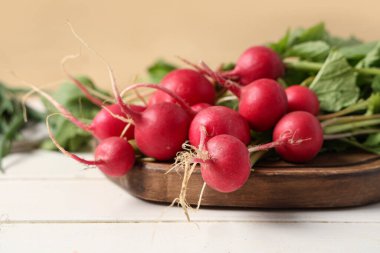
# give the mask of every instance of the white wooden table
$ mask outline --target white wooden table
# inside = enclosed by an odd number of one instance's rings
[[[284,211],[254,210],[220,210],[202,209],[196,213],[190,213],[194,223],[187,223],[181,209],[144,202],[131,196],[111,183],[95,170],[84,170],[82,166],[58,153],[39,151],[28,154],[15,154],[5,159],[5,166],[9,169],[5,175],[0,175],[0,253],[25,252],[54,253],[139,252],[240,252],[380,252],[380,204],[351,209],[306,211],[288,210]]]

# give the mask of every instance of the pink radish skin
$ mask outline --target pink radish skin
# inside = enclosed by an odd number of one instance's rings
[[[182,149],[182,144],[186,141],[191,118],[189,114],[177,104],[165,102],[149,106],[146,110],[139,114],[130,115],[135,123],[135,137],[136,143],[140,150],[146,155],[162,161],[169,160],[175,157],[176,153]]]
[[[172,91],[180,97],[191,106],[200,103],[215,104],[215,91],[213,85],[200,73],[196,71],[189,69],[179,69],[171,72],[165,76],[160,85]],[[149,101],[149,105],[151,105],[163,102],[169,102],[173,103],[177,101],[171,96],[161,91],[156,91]]]
[[[288,110],[289,112],[296,111],[305,111],[310,113],[314,115],[318,115],[319,114],[320,106],[317,95],[310,89],[306,87],[298,85],[294,85],[289,87],[285,90],[288,102]]]
[[[239,102],[239,114],[243,116],[250,124],[252,129],[259,132],[271,129],[287,111],[287,99],[283,88],[276,81],[269,79],[260,79],[249,84],[241,89],[241,92]]]
[[[97,166],[103,173],[109,176],[116,177],[122,176],[126,174],[133,167],[135,160],[135,155],[133,147],[129,144],[127,140],[122,138],[116,137],[111,137],[101,141],[96,148],[95,153],[95,159],[102,162],[97,165]]]
[[[247,85],[256,80],[264,78],[272,79],[276,79],[283,76],[285,69],[281,59],[276,52],[269,48],[264,46],[253,46],[255,47],[248,48],[240,57],[237,61],[235,68],[231,71],[225,72],[221,74],[225,77],[229,79],[233,79],[239,82],[243,86]]]
[[[250,174],[251,165],[248,150],[245,144],[235,137],[230,135],[222,134],[213,137],[206,142],[205,148],[207,151],[210,158],[200,162],[201,172],[203,179],[208,186],[220,192],[232,192],[242,187],[246,182]]]
[[[199,103],[191,106],[192,110],[196,113],[198,113],[203,110],[209,107],[211,107],[211,105],[206,103]]]
[[[192,146],[198,147],[200,143],[201,135],[201,126],[205,127],[208,134],[206,137],[206,142],[211,138],[218,135],[225,134],[231,135],[237,138],[245,144],[248,144],[250,141],[250,131],[249,126],[245,119],[240,116],[237,112],[229,108],[222,106],[212,106],[201,111],[195,116],[191,123],[189,131],[189,140]]]
[[[318,153],[320,151],[323,144],[323,131],[319,122],[315,116],[307,112],[301,111],[295,111],[287,114],[278,122],[273,131],[273,141],[278,141],[285,134],[290,132],[293,133],[292,139],[297,140],[305,140],[298,144],[292,144],[291,142],[287,142],[275,148],[277,153],[286,161],[298,163],[307,162],[313,159]]]
[[[94,136],[100,140],[111,137],[116,136],[120,136],[125,128],[128,124],[128,123],[116,118],[110,114],[109,110],[114,114],[122,117],[127,118],[127,117],[122,111],[118,104],[113,104],[105,107],[108,109],[102,109],[94,118],[90,127]],[[128,129],[125,133],[124,137],[125,137],[129,140],[134,138],[134,126],[131,124]],[[130,105],[131,109],[135,111],[140,112],[144,111],[147,107],[136,105]]]

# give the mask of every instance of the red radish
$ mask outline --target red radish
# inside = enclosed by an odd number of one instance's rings
[[[103,173],[107,175],[116,177],[125,175],[133,166],[135,161],[135,155],[133,147],[129,144],[127,140],[122,138],[116,137],[111,137],[101,141],[98,145],[95,150],[95,158],[97,161],[101,161],[97,166]]]
[[[318,115],[320,107],[317,95],[310,89],[306,87],[299,85],[295,85],[288,87],[285,91],[287,96],[288,104],[288,110],[289,112],[296,111],[305,111],[310,113],[314,115]]]
[[[189,140],[192,145],[196,147],[200,144],[201,136],[201,127],[204,126],[208,134],[205,141],[207,142],[209,138],[219,135],[224,134],[228,134],[233,136],[237,138],[245,144],[248,144],[250,141],[250,131],[249,126],[245,119],[242,117],[235,111],[229,108],[222,106],[212,106],[199,112],[194,118],[191,123],[189,131]]]
[[[323,142],[323,131],[319,122],[315,116],[307,112],[302,111],[290,112],[282,118],[276,125],[273,132],[273,141],[277,141],[285,134],[291,132],[292,134],[292,140],[308,140],[306,141],[302,141],[302,144],[292,143],[292,141],[285,143],[276,147],[276,152],[285,160],[291,162],[296,162],[296,163],[309,161],[315,157],[321,149]]]
[[[213,85],[200,73],[196,71],[189,69],[178,69],[171,72],[165,76],[160,85],[172,91],[180,97],[190,105],[194,105],[200,103],[215,104],[215,91]],[[156,91],[149,101],[149,105],[164,102],[175,102],[175,99],[171,96],[161,91]]]
[[[245,118],[250,124],[251,128],[255,131],[265,131],[271,129],[277,122],[287,111],[287,100],[285,91],[279,83],[271,79],[259,79],[243,87],[240,86],[236,83],[225,79],[218,74],[214,72],[204,63],[202,63],[205,72],[219,83],[235,94],[239,99],[239,114]]]
[[[195,169],[197,164],[200,164],[201,173],[205,183],[201,190],[198,204],[198,208],[200,205],[206,183],[210,187],[217,191],[226,193],[235,191],[242,187],[248,179],[251,169],[252,163],[265,152],[260,153],[251,163],[250,158],[250,153],[269,149],[287,144],[301,143],[305,140],[295,140],[289,132],[283,133],[277,141],[252,147],[248,149],[239,139],[231,135],[223,134],[215,136],[207,140],[208,133],[205,126],[201,125],[199,129],[200,135],[200,142],[198,148],[191,147],[187,151],[179,152],[176,158],[175,163],[172,169],[181,168],[183,172],[183,176],[180,194],[172,203],[178,202],[182,207],[188,220],[190,220],[188,212],[189,205],[186,199],[186,192],[188,188],[188,184],[191,176]]]
[[[51,139],[56,146],[61,152],[75,160],[83,164],[90,166],[97,166],[105,175],[116,177],[125,175],[133,167],[135,160],[135,155],[133,147],[130,145],[126,139],[118,137],[113,137],[107,138],[101,141],[98,145],[95,150],[95,160],[92,161],[81,158],[80,157],[65,150],[57,141],[53,135],[50,129],[48,120],[50,116],[46,117],[46,122],[49,135]]]
[[[178,104],[165,102],[152,105],[142,112],[138,112],[133,110],[122,101],[114,81],[112,83],[114,94],[122,111],[131,117],[135,125],[135,137],[136,143],[140,150],[146,155],[157,159],[158,160],[169,160],[175,157],[176,153],[182,149],[182,145],[187,139],[190,122],[195,113],[184,100],[169,90],[161,86],[152,84],[136,84],[129,87],[124,91],[126,91],[142,87],[149,88],[154,88],[166,92],[175,98]]]
[[[206,103],[199,103],[197,104],[191,106],[191,107],[194,112],[197,113],[209,107],[211,107],[211,105]]]
[[[121,109],[117,104],[113,104],[105,106],[102,101],[92,95],[84,84],[74,77],[65,69],[64,65],[62,65],[64,70],[67,75],[89,100],[93,103],[103,108],[99,112],[94,118],[89,128],[95,137],[100,140],[110,137],[115,136],[121,136],[125,130],[124,136],[129,140],[134,138],[134,127],[130,122],[128,127],[128,122],[119,119],[128,117],[121,111]],[[145,110],[144,106],[135,105],[131,105],[132,110],[141,111]]]
[[[101,140],[109,137],[116,136],[121,136],[125,128],[127,127],[128,123],[112,116],[111,113],[118,116],[123,117],[128,117],[122,111],[118,104],[113,104],[104,107],[94,118],[91,124],[90,128],[93,134],[96,138]],[[134,139],[134,125],[131,124],[126,131],[124,135],[128,140]],[[130,105],[131,109],[138,112],[142,112],[146,109],[144,106],[134,105]]]
[[[272,79],[276,79],[280,77],[284,74],[285,69],[281,59],[277,53],[271,49],[267,47],[263,46],[253,46],[255,47],[248,48],[240,57],[237,61],[234,69],[230,71],[222,73],[225,78],[232,79],[238,81],[242,85],[247,85],[254,81],[264,78]]]
[[[182,149],[182,145],[187,139],[191,116],[186,111],[176,104],[165,102],[149,106],[143,113],[133,113],[129,112],[131,117],[135,123],[135,137],[136,143],[140,150],[146,155],[161,160],[169,160],[175,157],[176,153]]]
[[[251,165],[249,153],[246,145],[237,138],[231,135],[221,134],[213,137],[206,142],[205,149],[208,153],[209,158],[205,160],[200,160],[202,178],[208,186],[220,192],[232,192],[242,187],[248,179],[251,169]]]
[[[81,121],[74,116],[69,111],[56,101],[48,94],[42,91],[35,87],[32,87],[48,100],[60,113],[74,124],[85,131],[92,133],[94,137],[100,140],[111,137],[116,136],[121,136],[123,131],[127,126],[130,122],[124,115],[127,115],[122,112],[118,104],[115,104],[103,107],[94,118],[91,124],[87,124]],[[133,139],[133,133],[134,129],[131,125],[126,132],[125,136],[129,139]],[[146,108],[139,106],[132,106],[137,111],[141,111]]]
[[[188,134],[188,130],[191,119],[195,113],[184,101],[169,90],[161,86],[150,84],[137,84],[129,87],[126,91],[141,87],[154,88],[167,92],[175,97],[177,101],[182,107],[173,103],[162,103],[150,106],[145,111],[141,112],[136,111],[124,104],[116,89],[117,100],[122,112],[133,120],[135,125],[135,139],[138,147],[143,153],[159,160],[171,160],[182,147],[182,143],[186,141]],[[48,95],[34,87],[37,90],[51,102],[66,118],[85,131],[92,132],[91,125],[87,125],[76,118],[65,108]]]
[[[269,79],[259,79],[242,88],[239,103],[239,114],[248,120],[253,130],[258,131],[265,131],[271,129],[286,112],[287,110],[287,99],[284,91],[280,84],[273,80]]]
[[[189,205],[186,199],[186,193],[188,188],[188,184],[192,174],[196,168],[196,164],[200,164],[201,172],[203,178],[205,182],[200,193],[198,208],[199,208],[204,190],[206,184],[215,190],[222,192],[232,192],[242,187],[249,177],[251,165],[249,153],[245,144],[233,136],[224,134],[213,137],[206,142],[207,133],[205,127],[201,126],[199,130],[201,138],[200,143],[198,148],[190,147],[190,150],[183,151],[178,153],[172,169],[180,168],[183,173],[181,189],[179,197],[174,200],[172,205],[176,202],[181,205],[189,222],[190,220],[188,212]]]

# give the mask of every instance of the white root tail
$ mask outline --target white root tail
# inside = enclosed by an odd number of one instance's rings
[[[191,145],[186,142],[183,146],[184,151],[178,153],[175,159],[175,161],[171,169],[166,173],[168,173],[174,170],[178,172],[183,171],[183,177],[181,186],[181,190],[178,198],[174,199],[170,207],[177,203],[183,210],[188,221],[190,222],[190,217],[188,211],[189,209],[193,209],[186,199],[187,194],[188,186],[191,176],[197,167],[197,164],[201,162],[209,159],[208,151],[204,150],[205,145],[205,141],[207,134],[206,130],[203,125],[200,130],[201,132],[201,136],[200,143],[198,149]],[[201,201],[205,190],[206,184],[204,183],[200,192],[199,198],[196,209],[198,210],[201,204]]]

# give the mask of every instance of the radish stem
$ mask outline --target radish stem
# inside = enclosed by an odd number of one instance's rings
[[[345,133],[324,135],[324,140],[332,140],[346,138],[355,136],[360,135],[378,133],[380,133],[380,129],[376,129],[370,128],[372,129],[363,129],[355,130],[351,132]]]
[[[360,101],[362,102],[357,103],[346,108],[340,111],[334,113],[322,115],[319,115],[318,118],[320,120],[326,120],[331,119],[349,114],[357,111],[364,110],[366,109],[368,105],[368,101]]]
[[[347,123],[329,126],[324,128],[324,133],[327,134],[333,134],[347,131],[358,128],[373,126],[380,124],[380,119],[368,119],[370,120],[366,120],[360,121]]]
[[[285,66],[290,69],[302,70],[307,71],[313,71],[317,72],[322,68],[323,64],[323,63],[312,62],[306,61],[296,61],[288,59],[285,59],[284,62]],[[367,75],[380,75],[380,68],[362,68],[354,67],[353,69],[358,73],[360,74]]]

